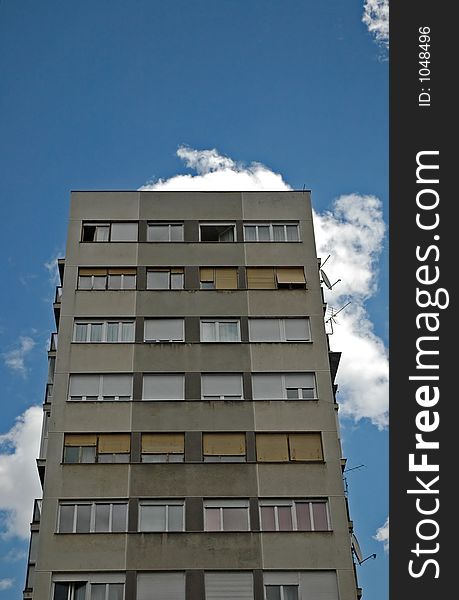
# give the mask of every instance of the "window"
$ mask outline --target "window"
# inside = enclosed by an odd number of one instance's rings
[[[235,400],[243,398],[242,378],[241,374],[206,374],[201,374],[201,391],[202,399],[209,400]]]
[[[298,242],[299,240],[298,223],[264,223],[262,224],[250,224],[244,225],[244,241],[255,242]]]
[[[278,434],[270,433],[256,434],[256,440],[257,462],[308,462],[323,461],[323,453],[320,433],[312,432],[306,433],[282,433]]]
[[[204,462],[246,462],[246,444],[245,433],[203,433],[203,456]]]
[[[238,289],[237,278],[237,267],[200,267],[200,289]]]
[[[316,392],[315,377],[314,373],[257,373],[252,375],[252,379],[253,399],[258,400],[285,399],[292,399],[309,400],[316,399]]]
[[[320,500],[315,501],[297,500],[281,500],[264,500],[260,501],[261,530],[266,531],[324,531],[329,530],[329,521],[326,501]]]
[[[59,504],[59,510],[58,533],[77,533],[110,532],[110,533],[127,531],[127,502],[121,502],[114,503],[106,502],[93,502],[71,503],[64,502]]]
[[[205,573],[205,600],[236,600],[253,600],[253,576],[252,572],[214,572],[210,573]]]
[[[59,582],[54,584],[54,591],[53,600],[85,600],[86,596],[87,582],[81,582],[63,583]]]
[[[235,224],[214,223],[212,224],[200,224],[200,242],[234,242],[236,238],[235,231]]]
[[[132,374],[117,374],[71,374],[69,380],[69,392],[68,399],[74,401],[128,401],[132,400]]]
[[[288,288],[286,289],[300,288],[305,289],[306,285],[305,276],[303,267],[247,267],[247,285],[248,289],[275,289]]]
[[[55,582],[53,600],[124,600],[124,583],[120,582],[121,577],[114,575],[96,575],[92,574],[89,578],[94,581]],[[107,583],[107,578],[112,581]]]
[[[147,242],[183,242],[183,224],[175,223],[149,223],[147,231]]]
[[[137,593],[136,600],[185,600],[185,572],[179,572],[159,573],[138,573],[137,578]]]
[[[143,433],[141,440],[141,444],[142,462],[151,462],[160,463],[184,462],[184,433],[161,433],[149,434]]]
[[[246,531],[250,530],[249,517],[249,506],[247,500],[223,500],[206,500],[204,503],[205,531]]]
[[[115,320],[106,321],[102,320],[98,321],[94,320],[76,320],[74,326],[73,341],[81,343],[121,343],[134,342],[134,320],[119,321]]]
[[[252,342],[298,342],[309,341],[311,338],[309,318],[251,318],[249,321],[249,340]]]
[[[120,583],[92,583],[90,587],[90,600],[123,600],[124,596],[124,584]]]
[[[65,434],[64,443],[64,453],[63,462],[68,464],[85,463],[128,463],[130,459],[130,434]]]
[[[184,272],[183,268],[156,268],[147,270],[147,290],[184,290]]]
[[[122,242],[120,241],[136,242],[138,238],[138,223],[130,222],[113,222],[111,223],[83,223],[82,232],[82,241],[85,242]]]
[[[264,571],[263,573],[265,596],[265,600],[303,600],[307,599],[338,600],[339,597],[335,571],[317,570],[299,571],[298,572],[290,571],[285,572],[275,571]]]
[[[136,268],[79,268],[78,286],[78,290],[132,290],[136,288]]]
[[[184,505],[183,501],[158,501],[151,502],[141,502],[139,509],[139,531],[144,532],[177,532],[184,531]]]
[[[201,342],[241,342],[240,331],[240,325],[238,319],[213,320],[209,319],[201,319]]]
[[[184,319],[146,319],[144,326],[144,340],[147,342],[184,342]]]
[[[143,389],[142,400],[184,400],[184,374],[144,374],[143,379]]]

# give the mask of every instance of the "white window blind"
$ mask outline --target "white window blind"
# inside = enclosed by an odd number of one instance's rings
[[[152,341],[156,342],[163,341],[167,341],[171,342],[176,341],[184,341],[184,319],[147,319],[145,322],[145,341]]]
[[[272,399],[283,399],[282,380],[281,375],[276,373],[265,373],[263,374],[253,374],[252,376],[253,398],[265,400]]]
[[[100,399],[104,398],[111,399],[132,399],[132,375],[128,374],[71,374],[69,386],[69,398],[74,399]]]
[[[157,598],[159,600],[185,600],[185,574],[180,572],[173,573],[139,573],[137,577],[137,600],[152,600]]]
[[[184,400],[184,374],[148,374],[143,376],[143,400]]]
[[[264,318],[260,319],[254,318],[249,320],[249,335],[250,341],[258,342],[299,341],[307,341],[311,338],[308,318]]]
[[[99,387],[100,375],[95,375],[76,374],[70,375],[69,396],[72,397],[99,397]]]
[[[138,223],[120,222],[113,222],[111,226],[111,241],[137,241],[138,235]]]
[[[241,374],[202,374],[202,378],[201,382],[202,388],[202,398],[242,398],[242,378]]]
[[[315,382],[315,375],[312,373],[260,373],[252,375],[252,380],[253,398],[258,400],[281,399],[312,399],[317,397]]]
[[[252,573],[240,572],[221,572],[217,573],[205,573],[205,596],[206,600],[253,600],[253,577]]]

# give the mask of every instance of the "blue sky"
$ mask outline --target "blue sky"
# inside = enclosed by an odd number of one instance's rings
[[[0,4],[0,149],[1,245],[3,292],[0,298],[1,381],[4,397],[0,435],[11,431],[16,419],[30,406],[42,403],[47,364],[45,346],[54,327],[50,302],[53,293],[52,270],[44,266],[64,251],[70,189],[136,189],[152,178],[168,179],[179,173],[193,173],[175,153],[183,143],[197,150],[213,149],[242,163],[261,162],[295,189],[310,188],[317,213],[332,209],[333,200],[344,195],[375,196],[382,201],[383,217],[387,220],[388,170],[388,64],[383,50],[362,21],[363,0],[318,2],[310,0],[167,0],[81,0],[72,3],[59,0],[3,0]],[[387,516],[387,429],[380,429],[367,418],[355,421],[364,411],[342,420],[344,448],[349,467],[365,464],[364,468],[348,473],[351,509],[359,541],[366,555],[377,551],[378,557],[357,569],[367,599],[382,600],[387,597],[387,557],[381,544],[372,538]],[[0,600],[14,599],[22,592],[25,564],[19,553],[28,545],[19,536],[2,536],[0,545]],[[384,248],[378,260],[371,261],[372,272],[379,268],[378,293],[360,295],[360,305],[367,310],[376,334],[387,344],[387,252]]]

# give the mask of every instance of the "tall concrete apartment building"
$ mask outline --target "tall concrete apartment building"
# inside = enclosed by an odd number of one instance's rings
[[[54,303],[57,331],[52,337],[39,468],[44,498],[35,502],[25,600],[356,600],[359,595],[351,547],[351,526],[345,497],[334,380],[340,354],[330,353],[324,325],[324,305],[308,192],[76,192],[72,194],[66,257],[58,263],[62,282]]]

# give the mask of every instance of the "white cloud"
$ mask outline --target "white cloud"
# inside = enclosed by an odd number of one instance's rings
[[[332,211],[314,215],[318,253],[324,259],[329,253],[333,255],[326,272],[335,274],[343,280],[331,293],[327,292],[327,301],[338,307],[351,299],[352,305],[340,314],[332,341],[334,349],[344,351],[337,377],[340,388],[339,398],[341,406],[341,414],[356,420],[367,418],[381,429],[388,424],[388,363],[386,350],[382,341],[376,336],[364,303],[377,291],[377,264],[382,248],[385,226],[382,218],[381,203],[376,197],[352,194],[339,197],[334,203]],[[188,167],[196,169],[197,175],[177,175],[165,180],[145,184],[140,190],[196,191],[201,190],[288,190],[292,189],[281,177],[264,165],[254,162],[249,165],[238,164],[230,158],[220,155],[216,149],[201,151],[182,146],[176,152]]]
[[[3,561],[7,562],[12,563],[24,560],[27,556],[27,551],[23,549],[13,548],[7,552],[2,558]]]
[[[49,259],[49,260],[45,262],[43,266],[48,272],[49,281],[51,285],[59,285],[60,281],[59,273],[58,268],[58,261],[62,256],[64,252],[56,251]]]
[[[9,589],[13,586],[14,582],[14,580],[10,578],[3,578],[5,579],[0,579],[0,591],[3,591]]]
[[[35,340],[28,336],[20,336],[18,347],[12,349],[12,350],[2,353],[2,357],[6,366],[12,370],[18,372],[25,377],[27,369],[25,365],[25,359],[28,353],[33,349],[36,344]]]
[[[389,0],[364,0],[364,12],[362,18],[363,23],[367,26],[368,30],[374,37],[376,41],[385,47],[387,47],[389,43]]]
[[[43,411],[40,406],[32,406],[16,419],[16,423],[6,434],[0,435],[0,534],[2,538],[7,539],[16,536],[20,538],[27,538],[29,534],[29,525],[31,518],[34,498],[41,497],[41,487],[39,482],[35,459],[38,455]]]
[[[388,516],[385,522],[381,527],[377,529],[375,536],[372,537],[379,542],[383,543],[384,551],[388,553],[389,547],[389,518]]]
[[[138,189],[145,191],[153,190],[166,191],[261,191],[275,191],[291,189],[289,185],[283,181],[282,176],[275,173],[261,163],[253,162],[248,165],[237,163],[230,158],[220,155],[216,149],[199,151],[185,146],[180,146],[176,154],[185,162],[187,167],[195,169],[198,174],[177,175],[165,180],[161,179],[152,182],[148,182]]]

